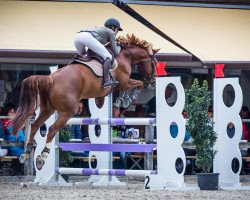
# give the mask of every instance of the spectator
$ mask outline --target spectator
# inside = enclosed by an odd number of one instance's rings
[[[235,127],[233,123],[231,122],[230,122],[227,127],[227,134],[229,138],[232,138],[234,136],[235,132]]]
[[[135,111],[135,117],[142,118],[143,118],[147,117],[147,113],[146,113],[144,108],[143,105],[139,105],[141,104],[137,105],[136,104]],[[135,125],[134,127],[135,129],[139,129],[139,137],[141,138],[145,138],[145,126],[143,125]]]
[[[113,152],[113,156],[115,157],[116,156],[120,157],[120,160],[115,160],[114,163],[114,168],[117,169],[124,169],[125,167],[126,157],[128,153],[126,152]],[[127,127],[125,126],[113,126],[113,136],[124,137],[125,137]],[[112,113],[112,117],[115,118],[120,118],[121,116],[120,108],[115,104],[113,104]]]
[[[8,125],[9,127],[10,122],[10,118],[12,118],[14,116],[15,112],[13,107],[4,107],[2,110],[2,115],[7,117],[3,119],[2,118],[2,122],[5,130],[6,128],[7,130]]]
[[[83,107],[82,111],[79,116],[82,117],[87,117],[87,118],[91,117],[91,113],[90,112],[88,103],[88,99],[82,99],[81,101],[83,105]],[[81,125],[82,140],[85,141],[85,140],[87,141],[89,140],[88,129],[88,125]]]
[[[4,106],[4,108],[8,109],[13,108],[14,110],[15,106],[13,103],[6,103]]]
[[[4,127],[3,126],[1,118],[0,120],[0,139],[5,139]],[[6,156],[8,151],[6,150],[8,149],[2,149],[0,144],[0,156]],[[2,116],[1,111],[1,106],[0,109],[0,116]]]
[[[241,110],[240,115],[242,119],[249,119],[250,117],[249,108],[246,106],[242,106]]]
[[[120,112],[120,107],[118,107],[114,102],[112,109],[112,117],[115,118],[119,118],[121,113]]]
[[[5,137],[3,124],[1,120],[0,121],[0,138],[4,139]]]
[[[124,117],[123,118],[125,117],[126,109],[122,107],[120,107],[120,117]]]
[[[71,138],[74,139],[81,139],[82,141],[83,137],[82,130],[83,130],[81,126],[82,125],[71,125],[70,128]],[[84,103],[84,100],[80,100],[79,103],[78,111],[77,112],[75,116],[74,117],[76,118],[81,116],[82,117],[83,115],[84,110],[86,113],[90,111],[85,111],[89,109],[88,108],[87,109]],[[89,153],[89,151],[83,151],[82,153],[80,152],[71,152],[71,155],[74,156],[79,156],[88,157]],[[84,142],[85,144],[85,141]]]
[[[156,98],[154,95],[147,103],[148,110],[147,111],[147,116],[150,117],[156,117]]]
[[[208,115],[211,120],[213,117],[213,107],[211,106],[209,106],[208,111]]]
[[[71,134],[71,138],[74,139],[82,139],[81,126],[79,125],[71,125],[70,130]],[[80,100],[78,110],[75,116],[73,117],[79,117],[80,113],[81,114],[83,108],[83,104]]]
[[[174,85],[172,84],[170,84],[166,87],[165,92],[165,99],[168,105],[170,106],[174,106],[175,102],[176,104],[177,98],[177,92]]]
[[[121,137],[125,138],[127,137],[126,135],[126,131],[128,128],[128,126],[123,125],[121,126],[113,126],[113,136],[116,137]],[[121,108],[119,107],[115,104],[113,104],[112,113],[112,117],[114,118],[118,118],[125,117],[121,115]]]
[[[187,111],[184,109],[183,108],[182,114],[184,119],[186,120],[187,118]]]
[[[156,117],[156,96],[152,97],[147,103],[147,109],[148,107],[147,112],[147,117],[154,118]],[[157,133],[156,135],[157,129],[156,131],[156,126],[154,126],[154,139],[158,138],[157,137]]]
[[[250,123],[248,122],[242,122],[242,139],[247,140],[248,140],[249,143],[250,141],[250,135],[249,137],[250,129]],[[249,108],[246,106],[242,106],[240,113],[241,119],[250,119],[250,117]],[[240,151],[242,152],[242,156],[249,156],[250,154],[250,148],[248,148],[246,152]],[[250,162],[244,162],[243,165],[247,165],[245,166],[250,167]]]
[[[5,130],[6,140],[12,142],[24,142],[25,140],[25,135],[23,130],[20,130],[17,136],[14,136],[10,133],[12,133],[13,125],[11,124],[9,119],[5,119],[4,118],[3,123]],[[9,148],[8,146],[8,151],[11,156],[19,156],[24,153],[24,147],[22,146],[10,146]],[[15,113],[14,109],[12,107],[8,107],[7,109],[6,107],[2,113],[3,115],[11,118],[14,117]]]
[[[3,124],[1,118],[0,120],[0,138],[4,139],[5,137]],[[1,107],[0,108],[0,116],[2,116]]]
[[[249,140],[249,139],[250,123],[248,122],[242,122],[242,126],[243,136],[242,136],[244,140]],[[242,106],[240,114],[242,120],[243,119],[250,119],[250,117],[249,110],[247,106]]]

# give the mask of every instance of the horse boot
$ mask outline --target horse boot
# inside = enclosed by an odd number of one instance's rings
[[[19,160],[20,163],[24,163],[28,160],[30,155],[32,152],[33,148],[33,144],[28,143],[24,154],[20,155]]]
[[[103,77],[102,86],[103,88],[107,88],[107,87],[111,86],[113,87],[117,85],[118,83],[114,78],[110,72],[110,71],[112,67],[112,63],[110,58],[106,58],[103,65]],[[110,77],[111,75],[111,79]]]
[[[50,152],[50,149],[45,146],[41,153],[41,155],[38,155],[36,159],[36,166],[38,170],[41,170],[45,163],[45,161],[47,158]]]

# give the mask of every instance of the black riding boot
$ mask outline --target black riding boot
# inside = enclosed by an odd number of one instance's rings
[[[115,78],[111,75],[110,71],[110,70],[112,67],[112,63],[110,59],[111,58],[106,58],[103,65],[103,78],[102,87],[104,88],[108,88],[106,87],[112,86],[112,87],[117,85],[119,83],[113,79]],[[111,76],[111,79],[110,77]]]

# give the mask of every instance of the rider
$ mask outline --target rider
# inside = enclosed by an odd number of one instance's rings
[[[123,30],[120,26],[120,24],[118,20],[114,18],[109,18],[111,19],[106,20],[104,26],[105,27],[101,27],[92,29],[80,30],[75,37],[74,41],[78,54],[82,55],[86,53],[86,51],[85,46],[86,46],[93,51],[102,57],[104,61],[103,66],[103,77],[102,88],[106,88],[110,86],[115,86],[118,82],[114,80],[114,78],[111,74],[111,80],[109,79],[110,71],[111,67],[112,69],[112,56],[104,46],[105,44],[110,43],[111,49],[115,56],[116,56],[120,53],[121,47],[116,44],[116,35],[118,32]]]

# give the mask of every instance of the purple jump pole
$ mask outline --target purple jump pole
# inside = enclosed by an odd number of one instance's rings
[[[95,151],[122,152],[151,152],[156,148],[156,144],[101,144],[83,143],[58,143],[58,146],[64,151]]]
[[[79,175],[83,175],[87,176],[92,175],[100,175],[119,176],[126,176],[139,177],[143,177],[147,175],[154,174],[156,174],[156,171],[146,170],[133,170],[107,169],[100,169],[82,168],[57,168],[55,173],[62,174]]]
[[[69,125],[108,125],[114,126],[119,125],[151,125],[155,126],[156,122],[156,119],[154,118],[72,118],[66,123]]]

